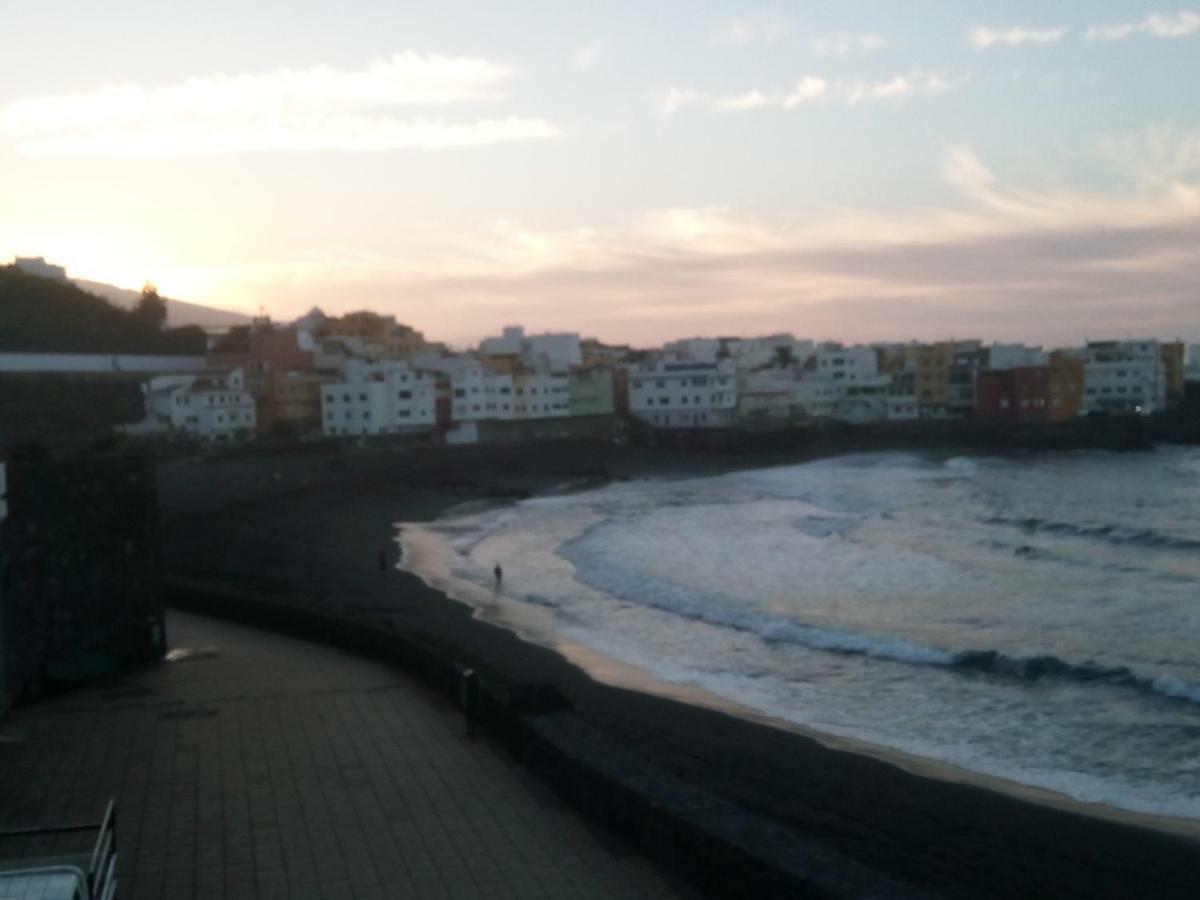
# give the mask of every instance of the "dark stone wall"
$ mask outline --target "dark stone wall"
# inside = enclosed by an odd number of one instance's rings
[[[23,702],[89,677],[159,658],[165,650],[160,552],[154,468],[146,457],[130,454],[65,460],[16,461],[8,463],[8,518],[4,524],[3,540],[6,563],[0,595],[5,686],[12,702]]]

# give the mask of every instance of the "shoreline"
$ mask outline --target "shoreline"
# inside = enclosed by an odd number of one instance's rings
[[[663,454],[640,460],[633,452],[590,447],[554,448],[546,456],[493,448],[455,457],[456,486],[438,482],[444,468],[412,456],[351,459],[334,470],[324,457],[238,460],[197,473],[190,466],[163,473],[166,568],[174,576],[201,578],[272,596],[281,604],[388,629],[470,661],[484,677],[505,680],[516,689],[548,685],[570,702],[575,716],[663,774],[667,782],[694,787],[784,826],[892,878],[952,896],[1043,895],[1089,897],[1134,895],[1191,896],[1200,845],[1193,836],[1153,827],[1133,813],[1105,817],[1071,800],[1063,806],[931,772],[924,761],[883,758],[838,736],[817,735],[601,682],[551,649],[526,642],[506,629],[479,619],[471,607],[447,597],[409,573],[377,571],[379,541],[391,541],[397,519],[430,521],[457,503],[517,498],[576,478],[613,477],[657,473],[682,476],[797,460]],[[238,485],[255,485],[259,495],[245,498]],[[188,495],[201,501],[189,510]]]
[[[446,602],[464,606],[476,620],[509,632],[521,640],[546,649],[595,680],[609,686],[697,706],[811,739],[834,751],[862,754],[896,766],[916,776],[978,787],[1059,810],[1185,837],[1200,842],[1200,820],[1135,810],[1078,799],[1060,791],[986,773],[886,745],[825,731],[750,707],[696,685],[680,684],[658,678],[639,665],[611,657],[586,645],[520,624],[493,604],[463,596],[451,588],[452,576],[427,575],[407,563],[415,555],[419,565],[423,550],[406,545],[399,568],[443,596]],[[396,529],[429,523],[397,522]],[[439,519],[457,514],[452,506]],[[508,505],[496,500],[496,506]]]

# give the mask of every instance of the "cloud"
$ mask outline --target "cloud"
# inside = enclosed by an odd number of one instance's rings
[[[1190,179],[1200,180],[1200,128],[1183,131],[1172,123],[1152,126],[1141,134],[1102,138],[1098,143],[1099,156],[1119,171],[1136,182],[1148,187],[1155,187],[1186,182]]]
[[[968,32],[968,43],[975,48],[981,50],[996,46],[1017,46],[1025,44],[1045,45],[1057,43],[1067,34],[1067,29],[1060,27],[1038,29],[1018,26],[998,29],[981,26],[974,26]]]
[[[1134,34],[1138,34],[1158,38],[1176,38],[1188,36],[1200,30],[1200,14],[1193,11],[1182,10],[1174,14],[1152,13],[1139,22],[1122,22],[1089,26],[1084,36],[1088,41],[1099,42],[1114,42],[1122,40]]]
[[[820,56],[845,56],[855,52],[870,53],[887,45],[887,40],[881,36],[874,34],[853,34],[842,32],[836,34],[812,38],[809,42],[811,49]]]
[[[455,235],[436,248],[326,267],[334,275],[289,281],[288,290],[271,292],[264,281],[263,296],[288,295],[299,313],[315,303],[327,308],[371,302],[385,307],[403,295],[405,315],[432,336],[469,342],[508,321],[520,320],[530,329],[579,330],[612,340],[655,342],[689,333],[764,333],[788,329],[807,337],[849,340],[933,339],[952,335],[1065,344],[1129,331],[1200,341],[1195,289],[1200,277],[1200,169],[1193,168],[1195,133],[1163,128],[1114,140],[1149,169],[1161,163],[1163,174],[1108,192],[1076,192],[1009,184],[972,147],[949,148],[941,162],[943,176],[960,197],[955,204],[884,215],[862,210],[833,208],[760,218],[723,205],[656,209],[612,227],[542,230],[505,219],[472,236]]]
[[[96,156],[118,158],[155,158],[277,150],[351,150],[436,149],[560,137],[560,128],[542,119],[510,116],[461,121],[410,113],[415,109],[473,103],[493,104],[507,98],[507,86],[516,73],[511,67],[480,58],[450,57],[406,51],[354,71],[321,65],[306,69],[281,68],[263,74],[202,76],[166,86],[106,85],[85,92],[15,100],[0,111],[0,135],[16,142],[21,153],[30,156]]]
[[[750,20],[746,19],[734,19],[719,28],[715,36],[716,42],[724,46],[743,47],[753,44],[771,45],[790,34],[794,28],[791,23],[783,20],[773,19]]]
[[[804,106],[840,105],[850,107],[885,101],[899,102],[911,97],[934,95],[946,92],[964,82],[965,78],[951,78],[943,73],[915,71],[878,81],[858,80],[831,80],[818,76],[806,76],[798,80],[791,88],[769,91],[753,89],[737,94],[721,95],[690,88],[672,87],[663,92],[659,106],[664,115],[672,115],[688,107],[700,107],[713,112],[733,112],[766,108],[789,110]]]
[[[602,40],[595,40],[578,47],[572,57],[572,62],[576,69],[585,70],[593,68],[599,61],[606,47],[606,42]]]

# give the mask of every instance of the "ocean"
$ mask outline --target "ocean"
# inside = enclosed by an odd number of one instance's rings
[[[631,665],[658,684],[681,686],[795,725],[1124,810],[1200,820],[1200,448],[1167,447],[1146,455],[1097,452],[944,458],[900,453],[854,455],[709,477],[618,482],[596,490],[530,499],[513,505],[463,507],[432,523],[401,524],[407,569],[533,641],[586,648],[591,657]],[[498,563],[505,572],[498,588],[491,573]]]

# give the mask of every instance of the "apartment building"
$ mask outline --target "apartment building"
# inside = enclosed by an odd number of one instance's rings
[[[629,414],[648,424],[659,427],[682,428],[727,427],[733,424],[738,401],[735,367],[729,360],[706,362],[663,359],[640,364],[629,371]]]
[[[1167,368],[1160,343],[1155,339],[1119,341],[1092,341],[1075,353],[1083,362],[1083,398],[1082,413],[1087,414],[1134,415],[1148,416],[1165,409],[1167,402]]]
[[[391,434],[432,429],[436,422],[435,380],[433,375],[399,361],[378,362],[350,361],[343,371],[341,380],[323,385],[321,389],[321,420],[323,433],[332,436],[353,436]]]
[[[128,430],[135,433],[173,432],[190,434],[210,441],[225,441],[250,437],[257,430],[256,401],[246,388],[244,371],[239,368],[227,371],[215,371],[198,374],[165,375],[152,378],[143,384],[146,415],[145,422]]]

